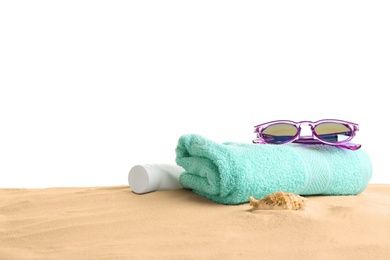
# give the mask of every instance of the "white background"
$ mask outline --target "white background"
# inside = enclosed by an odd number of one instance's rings
[[[360,127],[356,140],[372,158],[374,170],[371,183],[390,183],[389,118],[390,54],[390,5],[388,1],[271,1],[79,1],[1,1],[0,9],[0,187],[38,187],[127,185],[127,175],[132,165],[148,163],[174,163],[177,140],[183,134],[196,133],[218,142],[232,141],[249,142],[254,138],[253,125],[276,119],[309,120],[336,118],[359,123]]]

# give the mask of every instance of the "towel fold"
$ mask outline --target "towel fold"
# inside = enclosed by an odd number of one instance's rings
[[[372,174],[372,166],[370,158],[362,149],[354,151],[327,145],[306,145],[298,144],[276,145],[263,145],[247,143],[235,143],[231,142],[221,144],[195,134],[181,136],[176,147],[176,163],[186,170],[180,176],[180,184],[185,188],[191,189],[196,193],[216,202],[224,204],[239,204],[249,201],[249,195],[259,199],[277,191],[291,192],[301,195],[353,195],[361,193],[367,186]]]

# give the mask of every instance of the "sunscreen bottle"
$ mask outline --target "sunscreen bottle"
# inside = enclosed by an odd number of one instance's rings
[[[182,188],[179,182],[179,177],[181,173],[185,171],[182,167],[174,164],[146,164],[144,165],[136,165],[132,167],[128,175],[128,182],[130,187],[132,191],[139,194],[146,193],[159,190],[169,190]]]

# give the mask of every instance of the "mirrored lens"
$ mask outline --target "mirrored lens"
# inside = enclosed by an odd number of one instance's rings
[[[335,143],[344,141],[350,138],[352,134],[352,130],[346,125],[338,123],[323,123],[315,127],[314,131],[318,137],[320,139],[329,142]]]
[[[285,143],[292,140],[296,136],[298,132],[297,128],[293,125],[282,123],[278,124],[276,124],[269,126],[262,131],[262,136],[266,143],[278,144]]]

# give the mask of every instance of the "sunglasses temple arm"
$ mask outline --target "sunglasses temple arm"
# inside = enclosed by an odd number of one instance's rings
[[[260,138],[255,138],[257,139],[252,140],[252,143],[257,144],[266,144],[266,142],[263,142],[265,141]]]
[[[334,146],[345,148],[351,150],[357,150],[361,148],[361,146],[360,144],[350,143],[347,143],[343,144],[334,144]],[[295,140],[294,143],[311,144],[324,144],[321,142],[316,140],[310,139],[303,139],[299,140]]]
[[[360,144],[350,143],[346,143],[348,144],[337,145],[340,147],[346,148],[352,150],[357,150],[361,148],[361,145]]]

